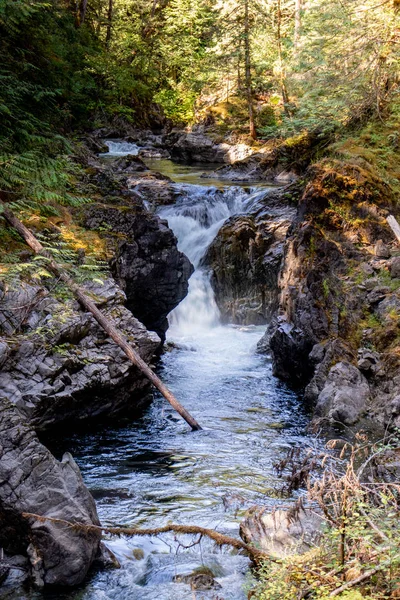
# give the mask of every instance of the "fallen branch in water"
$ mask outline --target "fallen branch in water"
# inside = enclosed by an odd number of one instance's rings
[[[215,530],[193,525],[169,524],[163,527],[153,528],[106,527],[91,525],[86,525],[79,523],[73,523],[69,521],[57,518],[46,517],[32,513],[23,513],[22,516],[28,519],[33,519],[42,523],[49,522],[67,526],[77,530],[89,531],[94,530],[114,535],[141,536],[157,536],[164,533],[190,534],[193,535],[199,534],[207,537],[213,540],[219,546],[230,546],[239,550],[244,550],[255,560],[267,559],[277,563],[277,559],[238,539],[219,533]]]
[[[190,426],[194,430],[201,430],[201,426],[197,422],[179,402],[172,393],[146,363],[132,346],[112,322],[109,317],[107,317],[98,309],[96,305],[87,295],[71,278],[60,265],[57,264],[50,253],[46,250],[32,233],[13,213],[5,204],[4,202],[0,201],[0,215],[18,232],[28,245],[33,249],[36,254],[46,257],[48,261],[45,266],[54,274],[65,283],[82,306],[91,313],[97,322],[123,351],[131,362],[142,371],[142,372],[162,394],[171,405]]]

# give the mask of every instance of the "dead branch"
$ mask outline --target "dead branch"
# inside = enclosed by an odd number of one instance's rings
[[[344,584],[330,593],[330,597],[334,597],[362,582],[371,577],[378,572],[381,571],[390,566],[391,563],[395,561],[400,559],[400,555],[396,555],[378,565],[378,566],[365,572],[358,577]]]
[[[66,526],[76,530],[85,531],[99,531],[114,535],[141,536],[157,536],[161,534],[170,532],[178,534],[200,535],[205,536],[213,540],[219,546],[225,546],[227,545],[239,550],[244,550],[253,558],[257,560],[263,559],[277,562],[277,559],[238,539],[220,533],[214,530],[194,525],[183,525],[170,523],[165,526],[157,528],[104,527],[71,522],[63,519],[42,516],[32,513],[22,513],[22,516],[27,519],[33,519],[43,523],[50,522]]]

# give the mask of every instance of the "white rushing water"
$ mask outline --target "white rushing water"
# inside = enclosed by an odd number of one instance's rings
[[[117,157],[129,155],[138,155],[140,149],[139,146],[134,143],[117,141],[108,140],[104,140],[105,146],[106,144],[109,149],[108,153],[103,154],[99,156]]]
[[[175,185],[181,195],[176,204],[162,208],[159,212],[160,216],[167,219],[169,225],[177,237],[179,249],[188,256],[196,269],[189,282],[189,294],[169,316],[170,327],[169,336],[174,339],[187,340],[194,336],[209,337],[210,332],[219,325],[219,312],[211,285],[209,272],[201,266],[201,262],[224,222],[231,216],[248,212],[265,194],[265,190],[244,188],[236,186],[223,189],[207,188],[202,185]]]

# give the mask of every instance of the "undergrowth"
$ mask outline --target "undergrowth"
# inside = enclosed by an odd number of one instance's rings
[[[370,444],[363,434],[357,434],[354,444],[336,440],[328,443],[329,451],[323,458],[322,465],[324,469],[322,477],[308,480],[308,497],[310,504],[324,517],[326,525],[319,544],[306,553],[289,556],[274,563],[267,561],[261,563],[258,571],[259,583],[249,596],[254,600],[301,600],[305,598],[323,600],[334,597],[350,600],[384,600],[400,597],[400,485],[398,481],[398,458],[400,454],[400,440],[397,434],[384,443]]]

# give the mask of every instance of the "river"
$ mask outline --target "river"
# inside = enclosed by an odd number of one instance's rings
[[[156,165],[176,179],[177,203],[159,210],[177,236],[180,249],[188,255],[196,268],[187,297],[171,315],[167,341],[173,342],[161,360],[158,373],[205,430],[193,433],[158,395],[140,419],[86,434],[78,433],[59,442],[56,452],[70,450],[80,467],[84,479],[96,500],[102,524],[156,527],[170,522],[203,525],[234,536],[238,536],[238,525],[246,510],[255,503],[273,507],[280,503],[278,491],[281,484],[274,471],[274,465],[291,447],[313,445],[316,441],[306,430],[308,419],[300,398],[273,376],[269,357],[255,353],[256,345],[266,327],[221,325],[208,274],[202,267],[202,257],[224,221],[233,214],[244,213],[268,192],[267,188],[224,185],[199,178],[199,169],[174,165],[168,161],[157,161]],[[188,538],[175,539],[172,534],[157,538],[109,538],[106,542],[121,562],[121,569],[94,573],[79,590],[46,594],[46,598],[80,600],[190,600],[203,598],[209,600],[245,600],[250,583],[249,559],[226,548],[221,550],[205,539],[187,549],[196,539]],[[179,578],[202,566],[210,567],[216,578],[218,589],[195,592]],[[21,600],[42,597],[34,592],[21,592],[17,595],[1,596]],[[123,154],[132,150],[132,145],[124,148],[114,146]]]

